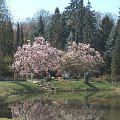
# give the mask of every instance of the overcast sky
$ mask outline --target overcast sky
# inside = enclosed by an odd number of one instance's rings
[[[14,20],[24,20],[26,18],[32,17],[38,10],[42,9],[50,11],[52,13],[53,13],[56,7],[60,7],[59,8],[61,12],[63,11],[65,7],[69,5],[70,0],[6,0],[10,10],[11,10],[12,14],[14,18]],[[101,12],[109,12],[113,13],[118,14],[119,9],[120,5],[120,0],[89,0],[91,3],[93,11],[94,10]],[[84,1],[85,6],[88,0],[84,0]]]

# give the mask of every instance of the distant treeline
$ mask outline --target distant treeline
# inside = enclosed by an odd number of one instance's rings
[[[21,46],[26,43],[27,43],[29,39],[32,45],[33,39],[35,37],[42,36],[48,41],[52,44],[52,46],[64,51],[65,50],[67,49],[67,45],[72,41],[76,41],[76,43],[80,43],[80,42],[89,44],[98,51],[99,51],[104,58],[105,63],[103,71],[107,74],[119,75],[120,73],[120,69],[119,71],[120,65],[119,59],[120,57],[120,37],[119,33],[120,27],[120,20],[119,16],[116,23],[109,13],[103,16],[103,14],[102,13],[94,11],[91,10],[92,7],[90,2],[89,1],[85,7],[84,2],[84,0],[70,0],[70,1],[69,5],[65,8],[63,12],[60,12],[58,7],[56,8],[54,13],[52,14],[51,15],[49,11],[42,10],[38,11],[33,17],[33,18],[26,19],[24,22],[20,22],[14,23],[12,21],[11,15],[7,6],[5,0],[1,0],[0,3],[0,57],[0,63],[1,61],[0,67],[1,75],[11,75],[10,71],[8,66],[12,63],[13,59],[13,56],[16,51],[18,46]]]

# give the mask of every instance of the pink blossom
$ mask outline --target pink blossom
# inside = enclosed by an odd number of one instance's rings
[[[78,46],[74,41],[72,44],[68,46],[68,49],[66,53],[62,56],[61,61],[62,61],[61,64],[63,70],[66,70],[74,74],[75,74],[75,71],[79,72],[77,74],[87,71],[91,69],[94,69],[92,70],[99,68],[100,65],[104,62],[103,59],[98,51],[95,51],[95,49],[90,47],[90,45],[88,44],[79,43]]]
[[[47,43],[43,37],[37,37],[33,40],[36,40],[34,41],[32,47],[30,44],[26,44],[21,47],[18,47],[18,49],[15,54],[14,57],[14,62],[11,67],[14,71],[18,75],[26,77],[29,77],[31,73],[31,72],[35,74],[39,74],[43,71],[47,72],[48,70],[53,68],[57,65],[59,61],[59,57],[57,51],[57,49],[53,48],[48,41]]]

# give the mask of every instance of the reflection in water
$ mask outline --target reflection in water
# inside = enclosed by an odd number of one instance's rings
[[[15,118],[20,118],[23,120],[120,120],[120,95],[113,93],[114,94],[108,93],[103,93],[105,92],[97,93],[93,92],[87,93],[82,92],[80,93],[64,93],[45,95],[35,97],[35,93],[33,96],[34,100],[30,100],[29,96],[25,97],[27,96],[22,97],[22,100],[20,101],[8,103],[1,103],[0,106],[0,117]],[[16,99],[15,96],[11,96],[14,100]]]
[[[0,119],[2,117],[11,118],[12,116],[10,109],[9,107],[8,109],[8,103],[0,103]]]
[[[45,102],[38,100],[34,100],[36,101],[16,102],[10,105],[11,110],[12,114],[12,117],[15,118],[19,117],[24,119],[27,120],[103,120],[101,119],[102,115],[102,111],[100,110],[96,110],[93,105],[85,106],[87,105],[78,104],[78,101],[76,105],[72,104],[75,102],[71,101],[67,101],[66,103],[66,100],[61,102],[51,101],[43,101]]]

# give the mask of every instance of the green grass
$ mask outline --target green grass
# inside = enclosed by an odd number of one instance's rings
[[[15,118],[17,119],[12,119],[4,118],[0,118],[0,120],[21,120],[19,119]]]
[[[113,85],[113,84],[106,81],[95,81],[95,80],[90,82],[89,84],[85,84],[82,80],[77,81],[75,80],[57,80],[59,81],[54,80],[52,81],[50,81],[51,86],[56,89],[54,90],[57,92],[61,92],[78,91],[100,91],[104,90],[102,91],[110,90],[114,89],[115,85]],[[27,93],[33,93],[43,91],[43,89],[37,85],[32,83],[33,82],[0,82],[0,99],[2,99],[2,97],[16,94]]]
[[[112,90],[115,86],[115,85],[106,81],[91,81],[91,82],[87,84],[85,83],[81,80],[78,81],[74,80],[59,80],[57,81],[53,81],[53,87],[55,87],[56,91],[62,91],[60,92],[65,91],[100,91],[105,90],[103,91],[108,90]]]
[[[43,90],[37,85],[30,82],[0,82],[0,96],[3,97],[1,96],[6,96],[14,94],[29,93],[39,92]]]

